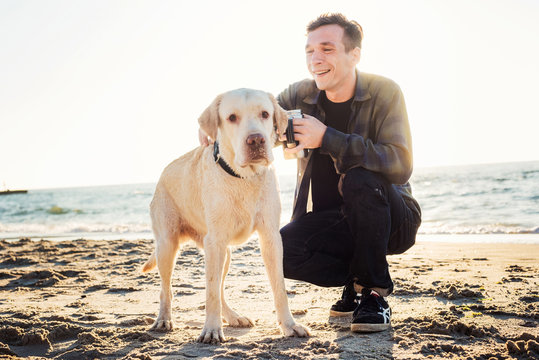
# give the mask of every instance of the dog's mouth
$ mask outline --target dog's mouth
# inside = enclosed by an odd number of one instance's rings
[[[265,156],[260,155],[260,156],[253,157],[250,159],[250,163],[255,164],[259,164],[263,163],[265,165],[270,163],[269,159]]]
[[[269,157],[267,151],[262,147],[258,148],[249,148],[245,149],[244,156],[241,162],[237,162],[237,165],[244,168],[255,165],[262,166],[268,166],[273,161]]]
[[[246,167],[250,165],[264,165],[266,166],[270,164],[270,161],[266,155],[267,154],[247,154],[246,159],[246,161],[242,164],[239,166]]]

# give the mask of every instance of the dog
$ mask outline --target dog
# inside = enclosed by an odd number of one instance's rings
[[[262,91],[249,89],[237,89],[219,95],[198,119],[200,127],[214,142],[213,146],[201,146],[170,163],[164,170],[158,182],[150,208],[152,227],[155,238],[155,250],[141,271],[147,272],[157,265],[161,280],[160,309],[158,317],[152,326],[153,330],[171,330],[173,326],[171,307],[172,296],[171,280],[177,253],[181,244],[190,239],[204,249],[206,278],[206,321],[198,341],[206,343],[218,343],[225,340],[222,328],[222,316],[230,327],[252,327],[254,322],[240,315],[228,306],[224,298],[223,283],[229,267],[231,256],[230,246],[244,243],[255,230],[259,235],[261,251],[273,293],[278,322],[285,336],[308,337],[309,328],[295,322],[289,310],[283,275],[283,256],[282,241],[279,230],[281,208],[275,172],[271,164],[273,160],[272,149],[279,134],[284,134],[287,123],[287,115],[271,94]]]

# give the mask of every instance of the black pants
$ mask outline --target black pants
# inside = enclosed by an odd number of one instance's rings
[[[321,286],[342,286],[356,278],[358,283],[365,287],[387,289],[388,294],[392,292],[393,284],[389,272],[386,255],[404,252],[415,243],[415,238],[420,222],[419,216],[409,209],[402,197],[384,177],[362,168],[354,168],[347,172],[341,184],[344,205],[340,208],[315,213],[311,212],[281,228],[284,254],[284,274],[286,278],[305,281]]]

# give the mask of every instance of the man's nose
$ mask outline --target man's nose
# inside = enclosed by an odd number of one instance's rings
[[[323,54],[321,52],[315,51],[314,51],[311,58],[311,62],[314,64],[317,64],[323,61]]]

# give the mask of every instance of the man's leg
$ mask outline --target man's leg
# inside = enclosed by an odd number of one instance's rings
[[[415,240],[415,230],[417,230],[412,212],[406,205],[402,197],[384,177],[376,173],[360,168],[354,168],[347,172],[343,179],[341,188],[344,200],[343,210],[346,215],[355,244],[355,250],[350,266],[350,273],[363,287],[376,288],[385,296],[390,294],[393,289],[393,283],[390,277],[386,255],[394,250],[400,250],[407,245],[411,246]]]
[[[378,331],[387,329],[389,325],[390,309],[382,296],[389,295],[393,289],[393,283],[390,276],[386,256],[389,249],[397,248],[401,249],[407,244],[413,244],[415,237],[415,232],[410,236],[412,232],[405,229],[411,227],[412,212],[408,208],[400,195],[386,179],[380,175],[362,168],[355,168],[348,171],[344,177],[341,186],[344,202],[343,210],[346,215],[354,241],[354,253],[350,266],[350,275],[359,286],[362,293],[361,302],[355,312],[352,327],[353,331]]]
[[[349,272],[349,266],[353,253],[353,241],[347,223],[339,209],[314,213],[309,213],[302,217],[293,221],[281,229],[284,257],[284,274],[286,278],[306,281],[321,286],[343,286],[348,278]]]

